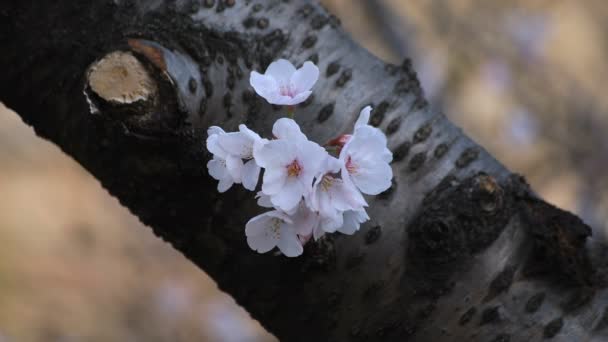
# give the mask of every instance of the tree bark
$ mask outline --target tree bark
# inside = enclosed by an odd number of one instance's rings
[[[415,341],[518,341],[551,338],[557,341],[600,341],[608,338],[608,293],[605,289],[605,244],[601,235],[590,239],[591,230],[580,219],[537,198],[521,177],[512,174],[481,147],[469,139],[440,112],[427,105],[409,60],[398,66],[386,64],[355,44],[339,27],[339,21],[314,2],[302,1],[167,0],[57,1],[9,0],[0,4],[0,68],[0,99],[13,109],[43,137],[55,143],[93,174],[106,189],[163,238],[216,280],[220,288],[229,293],[271,332],[284,341],[408,340]],[[268,137],[272,123],[284,113],[255,95],[248,84],[250,70],[264,70],[271,60],[283,57],[297,63],[313,59],[322,72],[311,99],[297,108],[296,117],[310,139],[322,142],[349,130],[363,105],[375,106],[371,122],[385,131],[394,154],[394,185],[386,192],[369,201],[371,218],[354,237],[334,235],[306,245],[304,256],[293,259],[249,250],[243,228],[248,219],[263,210],[256,206],[252,193],[235,188],[221,195],[216,192],[216,182],[207,175],[206,128],[215,124],[232,131],[242,122]],[[150,77],[140,75],[149,88],[120,99],[103,90],[103,78],[91,84],[91,74],[102,69],[90,67],[118,50],[134,55]],[[125,78],[133,70],[123,70]]]

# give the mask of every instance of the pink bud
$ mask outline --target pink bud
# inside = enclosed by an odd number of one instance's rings
[[[349,141],[352,136],[353,135],[348,134],[344,134],[342,135],[337,137],[331,140],[326,143],[326,146],[336,146],[340,148],[341,148]]]

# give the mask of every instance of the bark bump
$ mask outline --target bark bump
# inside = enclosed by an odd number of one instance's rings
[[[145,68],[130,52],[116,51],[110,53],[95,63],[89,68],[87,76],[88,82],[90,89],[102,99],[108,102],[119,105],[129,105],[140,101],[144,102],[148,101],[156,95],[157,91],[157,87],[154,81]]]

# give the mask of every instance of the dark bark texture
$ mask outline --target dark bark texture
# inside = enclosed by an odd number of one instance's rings
[[[549,339],[556,341],[602,341],[608,339],[608,293],[605,289],[606,253],[603,238],[575,216],[538,199],[520,176],[514,175],[425,102],[414,71],[407,60],[400,66],[386,64],[355,44],[340,28],[339,21],[314,2],[291,0],[134,0],[62,1],[4,0],[0,5],[0,99],[17,112],[41,136],[55,143],[93,174],[109,192],[153,230],[206,272],[270,331],[283,341],[531,341]],[[235,188],[220,196],[205,166],[209,156],[204,145],[207,127],[214,124],[233,131],[242,121],[267,136],[273,122],[285,112],[255,96],[248,84],[250,70],[264,70],[272,60],[283,57],[299,64],[309,59],[318,63],[322,74],[311,99],[298,107],[296,116],[308,137],[321,143],[350,129],[361,108],[371,103],[375,108],[371,122],[385,131],[394,154],[394,184],[388,191],[370,200],[370,219],[355,236],[331,236],[306,246],[304,255],[294,259],[251,251],[245,242],[244,225],[249,218],[260,212],[250,192]],[[125,107],[106,103],[87,86],[88,66],[114,51],[132,51],[159,84],[156,98],[143,104]]]

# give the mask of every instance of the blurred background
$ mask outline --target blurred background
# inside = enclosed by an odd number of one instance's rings
[[[485,1],[481,0],[322,0],[328,9],[340,18],[344,27],[361,44],[384,60],[398,64],[407,56],[411,58],[431,103],[443,109],[448,117],[511,169],[525,175],[536,190],[550,202],[575,212],[602,233],[608,228],[608,105],[604,82],[608,81],[608,6],[603,0],[568,1],[546,0]],[[213,281],[170,247],[155,237],[101,188],[98,182],[51,144],[40,140],[10,111],[0,107],[0,272],[0,342],[21,341],[274,341],[269,335],[227,296],[219,292]]]

